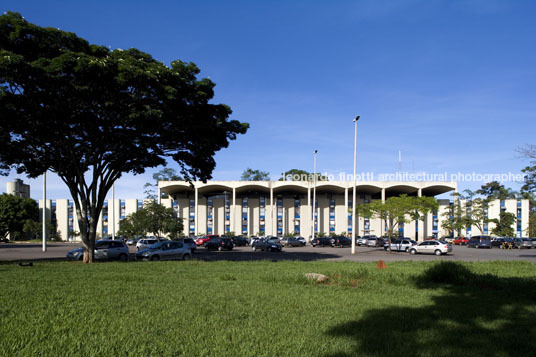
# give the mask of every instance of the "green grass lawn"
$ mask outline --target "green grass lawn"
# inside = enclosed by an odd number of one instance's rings
[[[103,263],[84,265],[76,262],[34,263],[34,267],[20,267],[14,264],[0,265],[0,356],[75,355],[100,356],[132,355],[241,356],[342,356],[359,355],[394,356],[534,356],[536,349],[536,264],[522,262],[437,263],[389,262],[386,270],[377,270],[376,264],[345,262],[187,262]],[[302,275],[308,272],[324,273],[331,278],[327,284],[308,282]]]

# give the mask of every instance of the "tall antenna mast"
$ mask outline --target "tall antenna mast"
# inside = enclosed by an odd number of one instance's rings
[[[398,155],[398,172],[402,172],[402,161],[401,150],[399,150]]]

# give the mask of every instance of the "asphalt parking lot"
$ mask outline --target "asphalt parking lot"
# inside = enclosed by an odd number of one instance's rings
[[[204,248],[198,248],[193,257],[207,261],[229,260],[234,261],[272,260],[329,261],[345,261],[368,262],[383,260],[387,262],[392,261],[430,261],[441,260],[464,261],[479,261],[510,260],[536,262],[536,249],[520,249],[505,250],[496,248],[490,249],[476,249],[463,246],[453,246],[453,252],[443,256],[427,255],[413,255],[403,252],[387,252],[380,248],[356,247],[356,255],[351,255],[351,248],[307,247],[284,248],[282,252],[270,252],[254,251],[249,247],[236,247],[231,251],[208,251]],[[55,260],[64,260],[67,252],[81,246],[79,243],[50,243],[46,252],[42,252],[40,244],[11,243],[0,243],[0,260],[5,262],[12,261]],[[133,259],[135,252],[135,246],[130,246],[129,250]]]

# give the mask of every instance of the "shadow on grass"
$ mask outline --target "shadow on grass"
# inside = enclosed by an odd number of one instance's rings
[[[337,353],[333,356],[368,355],[401,356],[473,356],[534,356],[536,349],[536,278],[502,278],[488,274],[475,274],[459,263],[451,262],[442,262],[431,267],[414,281],[415,286],[420,289],[434,290],[441,289],[440,295],[432,296],[432,305],[409,307],[389,307],[367,311],[362,318],[333,327],[327,332],[333,336],[348,338],[355,342],[354,351]]]
[[[196,259],[207,261],[257,261],[261,260],[282,261],[315,261],[329,259],[340,258],[342,255],[320,252],[305,252],[284,250],[283,252],[247,251],[207,251],[203,249],[198,249],[193,257]]]

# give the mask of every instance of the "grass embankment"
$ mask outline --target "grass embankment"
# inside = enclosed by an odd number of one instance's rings
[[[385,270],[377,270],[375,264],[340,262],[188,262],[127,263],[100,263],[89,265],[74,263],[38,263],[31,267],[0,265],[1,297],[0,318],[0,355],[89,355],[93,356],[138,355],[288,356],[375,355],[389,356],[418,355],[533,356],[536,345],[536,264],[522,262],[438,263],[397,262],[389,264]],[[327,284],[310,283],[302,275],[307,272],[323,273],[331,277]]]

